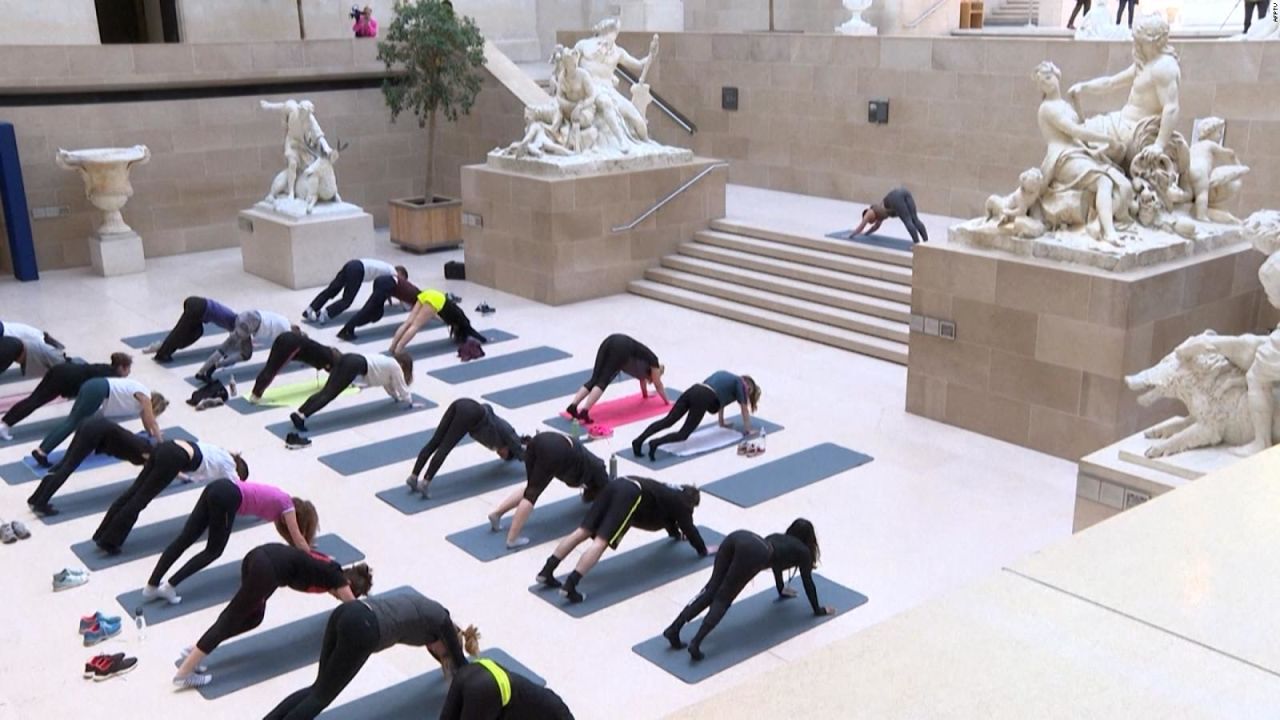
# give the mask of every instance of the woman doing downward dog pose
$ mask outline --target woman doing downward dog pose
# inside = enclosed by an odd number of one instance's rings
[[[301,592],[316,593],[328,592],[342,602],[349,602],[367,595],[372,585],[372,572],[364,563],[344,569],[329,557],[314,551],[303,551],[284,544],[266,544],[252,549],[241,562],[241,586],[216,620],[193,647],[183,650],[179,669],[172,682],[180,688],[192,688],[206,685],[213,679],[210,674],[197,672],[203,660],[223,642],[258,627],[264,619],[267,602],[277,589],[287,587]]]
[[[108,418],[140,417],[145,428],[155,443],[163,440],[156,418],[168,407],[168,401],[164,396],[131,379],[98,377],[90,379],[82,383],[69,413],[65,419],[53,427],[31,454],[41,467],[49,467],[48,454],[58,447],[84,420],[98,414]]]
[[[467,665],[466,655],[477,655],[479,634],[474,625],[462,630],[455,625],[448,610],[438,603],[415,593],[369,598],[341,605],[330,614],[323,637],[317,678],[313,684],[290,695],[266,715],[265,720],[311,720],[324,711],[355,677],[371,655],[398,644],[425,648],[441,665],[446,678],[451,678],[458,669]]]
[[[374,259],[353,259],[344,264],[327,287],[320,292],[303,312],[304,319],[323,324],[343,313],[354,301],[362,284],[383,277],[391,277],[408,278],[408,270],[402,266],[393,266],[385,261]],[[326,308],[324,303],[330,303]]]
[[[456,671],[439,718],[443,720],[501,720],[505,718],[527,720],[574,720],[573,715],[560,697],[549,688],[545,688],[487,658],[480,658]]]
[[[421,450],[406,483],[414,491],[419,491],[429,498],[429,486],[452,449],[468,434],[479,443],[495,453],[504,460],[524,460],[524,449],[520,438],[510,424],[497,416],[489,404],[483,404],[468,398],[461,398],[450,404],[428,443]],[[428,468],[420,483],[418,476],[422,473],[424,466]]]
[[[756,411],[761,394],[761,389],[750,376],[740,376],[724,371],[717,371],[700,383],[682,393],[666,416],[654,422],[631,443],[635,457],[641,457],[643,443],[654,434],[673,425],[682,417],[687,417],[680,430],[650,441],[649,458],[654,461],[657,448],[664,444],[684,441],[695,431],[707,412],[717,412],[720,426],[729,427],[724,418],[724,407],[733,401],[739,404],[743,423],[743,435],[751,435],[750,417]]]
[[[299,328],[293,325],[282,315],[270,311],[253,310],[236,315],[234,328],[229,336],[212,354],[201,367],[194,377],[205,382],[212,382],[214,371],[229,367],[252,358],[255,345],[259,347],[270,346],[278,336],[290,331],[301,332]]]
[[[330,372],[325,385],[306,400],[299,410],[291,413],[291,420],[298,431],[306,431],[306,420],[334,400],[360,376],[364,376],[370,386],[381,386],[394,401],[413,408],[412,395],[408,387],[413,379],[413,359],[406,353],[401,352],[392,357],[376,354],[365,355],[351,353],[342,355]]]
[[[835,614],[835,608],[820,606],[811,573],[819,559],[820,551],[813,525],[806,519],[796,519],[783,534],[772,534],[764,538],[745,530],[734,531],[727,536],[718,550],[712,575],[707,584],[662,634],[675,649],[684,647],[679,636],[682,627],[703,611],[710,608],[688,649],[694,661],[704,658],[699,646],[721,620],[734,600],[757,574],[766,569],[772,569],[778,594],[782,597],[795,597],[795,591],[785,587],[782,577],[783,570],[794,568],[798,570],[815,617]]]
[[[552,479],[558,478],[571,488],[583,487],[583,502],[591,502],[609,481],[608,473],[602,460],[588,450],[577,440],[558,433],[540,433],[527,441],[525,449],[525,460],[527,483],[523,490],[517,490],[500,504],[487,518],[494,533],[500,531],[500,522],[503,515],[512,509],[516,510],[507,537],[506,544],[509,550],[529,544],[530,540],[520,534],[542,492],[548,487]]]
[[[382,320],[386,307],[393,299],[399,301],[405,309],[411,311],[417,302],[417,298],[421,291],[418,287],[409,281],[406,273],[405,277],[395,276],[385,276],[377,278],[372,282],[372,293],[360,310],[347,321],[337,334],[337,338],[350,342],[356,340],[355,328]]]
[[[27,501],[32,510],[39,515],[52,516],[59,513],[50,503],[55,494],[86,458],[95,453],[106,455],[140,466],[146,462],[152,450],[151,442],[105,417],[95,416],[85,420],[78,425],[67,451],[41,480],[39,485]]]
[[[163,598],[172,605],[182,602],[175,588],[186,579],[203,569],[222,555],[232,532],[237,515],[249,515],[274,523],[277,531],[286,542],[300,550],[311,550],[319,520],[314,505],[308,501],[294,497],[271,485],[243,481],[239,482],[224,478],[215,480],[206,486],[179,535],[163,551],[142,592],[145,599]],[[205,549],[194,556],[166,582],[162,582],[164,575],[172,566],[207,530],[208,536]],[[236,456],[238,474],[244,460]]]
[[[390,346],[390,350],[393,354],[404,350],[420,329],[434,316],[438,316],[440,320],[450,327],[450,335],[456,343],[461,343],[472,337],[482,343],[488,342],[486,338],[475,330],[462,309],[452,300],[439,290],[427,289],[419,292],[416,303],[409,316],[397,330]]]
[[[81,386],[90,379],[105,377],[128,377],[132,367],[132,357],[125,353],[112,353],[109,364],[89,364],[74,362],[65,362],[51,367],[30,395],[17,403],[0,420],[0,439],[12,439],[9,430],[38,409],[60,397],[70,399],[78,396]]]
[[[235,329],[236,313],[226,306],[214,300],[207,298],[192,296],[184,300],[182,313],[178,321],[164,339],[145,348],[143,353],[154,353],[156,362],[167,363],[172,361],[174,353],[195,343],[203,336],[205,324],[212,324],[230,333]]]
[[[9,336],[0,336],[0,374],[16,363],[25,378],[42,378],[52,369],[66,362],[65,351],[41,341]]]
[[[119,554],[122,546],[136,523],[140,512],[183,472],[191,482],[236,478],[244,481],[248,476],[248,465],[241,457],[209,443],[172,440],[159,443],[152,451],[140,474],[131,486],[112,503],[92,538],[99,548],[111,555]]]
[[[628,529],[633,526],[648,531],[666,530],[673,539],[686,538],[700,557],[716,550],[707,547],[693,519],[693,512],[700,502],[700,490],[690,485],[675,487],[648,478],[623,477],[610,481],[591,506],[580,527],[560,542],[537,576],[537,580],[548,587],[560,587],[561,583],[554,576],[554,571],[567,555],[588,538],[593,539],[592,545],[581,556],[575,570],[568,575],[560,591],[572,602],[582,602],[586,597],[577,590],[578,583],[598,562],[607,547],[616,550]]]
[[[652,383],[664,403],[668,403],[661,377],[666,370],[651,349],[627,335],[614,334],[607,337],[599,346],[591,377],[577,392],[567,409],[569,415],[585,423],[593,422],[588,413],[618,373],[623,372],[639,380],[643,397],[648,397],[648,383]]]
[[[335,348],[324,345],[308,337],[304,333],[291,330],[280,335],[273,341],[267,361],[257,376],[249,398],[250,403],[257,403],[283,367],[291,361],[299,362],[321,371],[330,372],[341,356],[341,352]]]

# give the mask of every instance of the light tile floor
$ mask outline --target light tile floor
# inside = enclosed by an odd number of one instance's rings
[[[285,418],[283,410],[244,418],[225,409],[196,414],[179,401],[163,419],[247,456],[256,478],[313,500],[322,514],[322,532],[336,532],[366,552],[382,590],[406,583],[443,602],[460,622],[478,624],[486,645],[499,646],[542,674],[581,718],[655,718],[677,710],[972,581],[1069,534],[1074,490],[1073,464],[904,413],[905,368],[626,294],[554,309],[463,282],[443,281],[440,267],[460,251],[417,257],[394,251],[383,235],[379,255],[410,266],[413,280],[459,293],[468,311],[484,299],[499,311],[477,325],[514,331],[520,339],[492,347],[492,355],[545,344],[571,352],[574,358],[455,387],[436,382],[425,371],[457,362],[452,356],[420,362],[414,390],[440,403],[441,409],[319,438],[309,451],[287,452],[262,426]],[[444,541],[445,534],[479,524],[505,490],[409,518],[373,497],[405,476],[408,463],[344,479],[316,460],[325,453],[433,426],[447,402],[589,367],[600,339],[619,330],[640,337],[663,357],[673,386],[685,386],[720,368],[752,373],[764,387],[761,415],[788,427],[768,440],[768,460],[822,441],[837,442],[877,458],[869,465],[746,511],[708,496],[698,511],[698,521],[721,530],[781,531],[798,514],[814,521],[824,548],[822,573],[871,597],[869,605],[695,686],[687,686],[630,652],[631,645],[657,633],[706,580],[702,572],[581,620],[571,619],[526,591],[551,546],[482,565]],[[169,687],[175,651],[197,638],[221,609],[216,607],[149,629],[143,641],[132,630],[90,652],[72,631],[77,617],[97,609],[115,613],[115,594],[141,586],[155,558],[97,573],[87,587],[51,594],[49,575],[76,561],[68,546],[90,536],[98,517],[45,527],[24,508],[30,486],[0,486],[0,516],[26,520],[35,537],[0,550],[7,576],[3,621],[5,648],[0,657],[0,718],[64,717],[127,707],[145,707],[145,716],[259,717],[289,692],[312,681],[312,666],[213,702]],[[289,291],[242,272],[238,250],[149,260],[145,275],[102,279],[83,269],[46,273],[39,283],[0,282],[0,318],[38,325],[64,339],[74,352],[96,360],[119,348],[119,337],[170,327],[185,295],[211,295],[239,309],[262,307],[296,316],[314,291]],[[395,647],[370,661],[337,704],[434,668],[421,651]],[[821,208],[844,212],[831,202],[733,188],[730,215],[748,205],[810,218]],[[704,483],[752,465],[730,452],[693,461],[658,475],[666,481]],[[87,683],[80,678],[81,664],[96,650],[136,654],[142,661],[135,673],[107,683]],[[284,591],[273,597],[263,630],[334,607],[331,599]],[[180,374],[142,358],[135,376],[176,399],[190,393]],[[188,493],[156,500],[143,514],[142,525],[187,513],[196,497]],[[565,405],[559,400],[502,414],[528,433]],[[220,563],[237,561],[247,550],[276,536],[266,527],[236,533]],[[76,474],[66,492],[121,478],[119,467]],[[475,445],[456,450],[446,469],[486,459]],[[31,448],[0,444],[0,463],[16,461]],[[547,492],[544,503],[571,494],[558,483]],[[632,435],[626,427],[611,444],[623,449]],[[37,418],[67,412],[63,405],[44,409]],[[772,584],[762,576],[747,593]],[[0,387],[4,395],[29,385]],[[318,333],[331,341],[336,327]]]

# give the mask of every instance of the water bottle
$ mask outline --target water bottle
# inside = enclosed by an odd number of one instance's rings
[[[136,608],[134,613],[136,626],[138,633],[138,638],[139,642],[144,641],[146,636],[146,623],[143,608],[140,606]]]
[[[609,466],[609,477],[611,481],[617,479],[617,455],[615,453],[610,455]]]

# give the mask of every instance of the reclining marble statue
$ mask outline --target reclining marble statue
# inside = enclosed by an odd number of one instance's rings
[[[297,101],[290,99],[283,102],[260,101],[259,106],[264,110],[280,113],[285,132],[284,149],[285,168],[276,175],[263,202],[269,205],[278,212],[291,215],[311,214],[319,203],[341,204],[342,200],[337,191],[334,167],[340,151],[347,146],[341,142],[338,151],[330,146],[316,117],[314,104],[308,100]]]

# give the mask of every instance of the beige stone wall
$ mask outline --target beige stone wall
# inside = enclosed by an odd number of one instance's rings
[[[0,25],[0,45],[25,44],[35,41],[51,45],[99,44],[99,34],[94,0],[0,0],[0,16],[6,19]]]
[[[768,28],[769,0],[684,0],[686,31],[726,33],[763,30]],[[832,32],[833,28],[847,19],[848,14],[843,8],[840,0],[774,0],[775,27],[780,30],[826,33]]]

